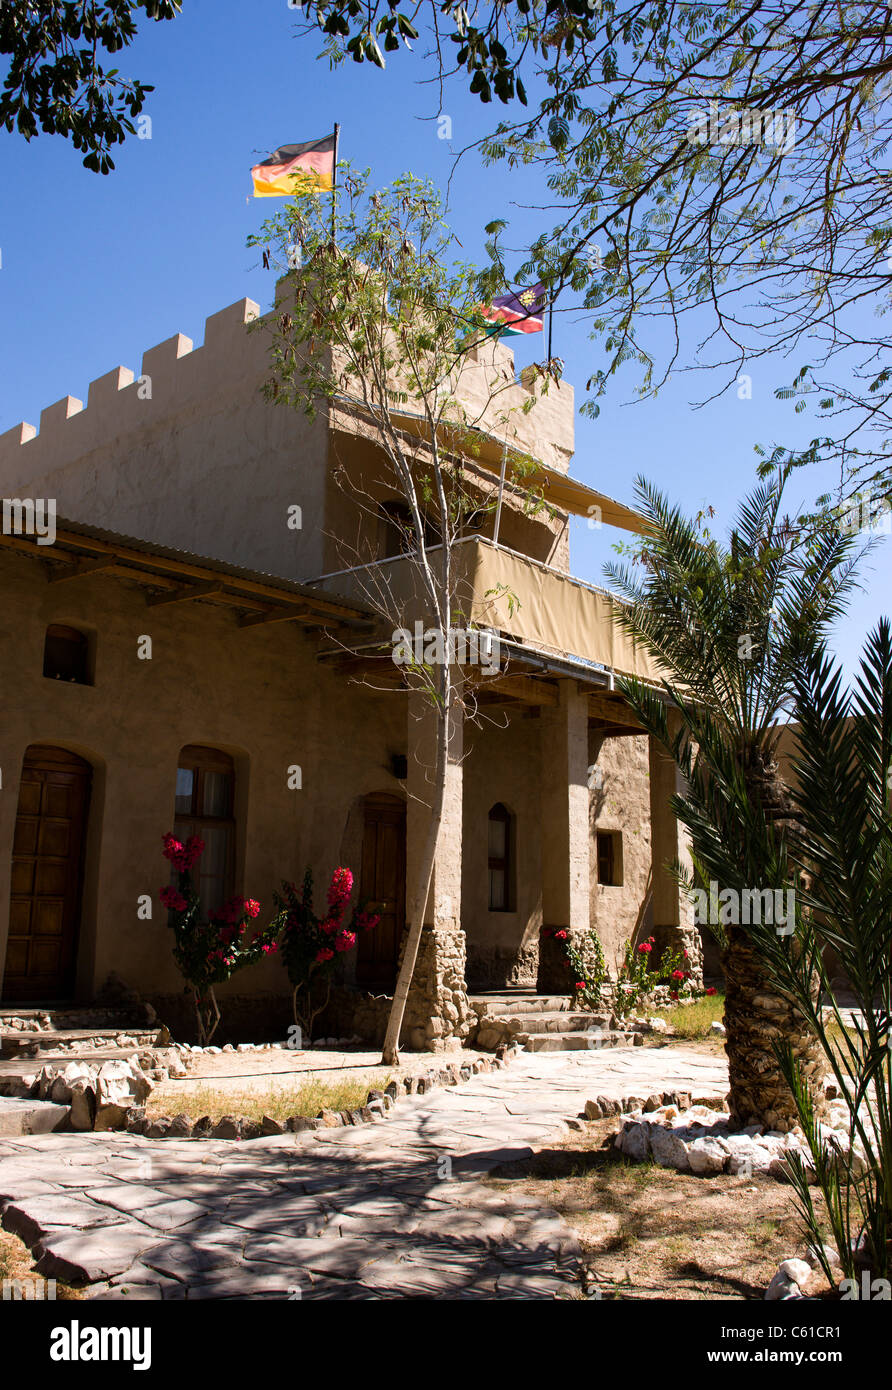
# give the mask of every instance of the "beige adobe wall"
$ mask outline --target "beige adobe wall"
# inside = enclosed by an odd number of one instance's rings
[[[328,440],[324,414],[312,424],[289,408],[267,405],[259,390],[268,373],[268,337],[262,332],[248,332],[246,325],[258,315],[258,305],[244,299],[208,318],[201,348],[180,333],[144,353],[139,374],[121,366],[90,384],[86,408],[69,396],[42,412],[38,434],[20,426],[0,437],[0,492],[3,496],[54,497],[60,516],[298,580],[321,572],[323,496]],[[302,508],[302,530],[288,527],[290,506]]]
[[[595,770],[591,778],[590,809],[592,840],[590,863],[591,895],[591,925],[597,931],[608,966],[612,972],[621,963],[625,941],[649,933],[651,914],[651,832],[648,742],[647,736],[627,736],[602,739],[593,729],[590,733],[590,764]],[[603,886],[598,883],[596,834],[598,830],[619,832],[622,838],[623,886]]]
[[[511,984],[535,985],[539,934],[542,921],[539,746],[541,720],[513,711],[491,716],[476,727],[466,722],[464,775],[462,920],[467,942],[467,964],[469,987],[496,988]],[[514,911],[508,912],[489,911],[488,854],[488,815],[492,806],[500,801],[513,816],[515,881]]]
[[[389,754],[405,740],[404,706],[361,690],[318,662],[310,639],[289,625],[239,630],[235,614],[202,602],[150,609],[137,586],[99,575],[57,585],[47,584],[43,567],[30,558],[2,552],[0,570],[5,600],[0,621],[0,697],[3,713],[0,729],[0,967],[4,963],[8,920],[10,856],[23,755],[31,743],[55,744],[83,756],[95,767],[78,982],[79,998],[90,998],[112,969],[144,994],[176,993],[183,987],[171,957],[171,938],[155,895],[166,879],[160,836],[172,827],[175,772],[179,750],[188,743],[206,744],[230,752],[236,759],[240,823],[236,891],[261,900],[264,921],[281,878],[299,878],[310,863],[323,896],[329,871],[342,859],[348,810],[364,792],[401,787],[389,771]],[[96,634],[95,686],[83,687],[46,680],[42,674],[44,635],[48,623],[68,623]],[[273,959],[243,973],[220,993],[285,992],[285,976]],[[137,901],[142,893],[154,896],[154,922],[137,920]],[[292,763],[303,768],[303,790],[288,791],[285,772]],[[137,659],[137,639],[152,636],[152,660]]]

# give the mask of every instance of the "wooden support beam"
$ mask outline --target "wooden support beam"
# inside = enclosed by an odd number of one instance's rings
[[[49,583],[54,584],[64,582],[115,568],[119,561],[115,555],[109,555],[83,561],[66,567],[49,576]]]
[[[147,596],[146,600],[147,606],[152,607],[168,605],[219,594],[222,589],[222,582],[209,582],[208,583],[176,589],[162,595]]]
[[[527,705],[537,705],[556,706],[559,702],[559,693],[557,685],[552,680],[539,680],[523,675],[504,675],[482,681],[477,689],[481,692],[507,695]]]
[[[314,624],[319,625],[325,622],[319,615],[302,608],[279,608],[241,618],[239,622],[239,628],[247,628],[281,622],[297,621],[303,624]]]
[[[621,697],[614,697],[598,694],[589,694],[589,712],[590,716],[605,720],[611,724],[628,726],[639,732],[645,732],[627,702]]]

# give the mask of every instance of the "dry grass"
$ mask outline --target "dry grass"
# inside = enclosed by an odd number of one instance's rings
[[[504,1193],[522,1193],[559,1212],[578,1233],[587,1272],[588,1297],[679,1300],[711,1299],[760,1300],[781,1259],[801,1255],[806,1245],[789,1186],[767,1177],[742,1179],[722,1174],[704,1179],[647,1164],[631,1164],[612,1147],[616,1121],[591,1123],[586,1129],[522,1162],[498,1168],[486,1181]],[[809,1294],[826,1293],[826,1284],[819,1274],[808,1283]]]
[[[267,1087],[244,1089],[216,1086],[210,1080],[204,1085],[192,1086],[173,1097],[168,1093],[161,1095],[154,1093],[147,1102],[147,1115],[151,1118],[162,1115],[184,1114],[195,1120],[208,1115],[214,1121],[225,1115],[240,1116],[259,1122],[266,1115],[280,1122],[294,1115],[314,1117],[323,1109],[351,1110],[366,1104],[370,1086],[369,1079],[326,1082],[309,1079],[275,1084],[271,1081]],[[386,1081],[373,1084],[382,1090]]]
[[[7,1280],[15,1280],[29,1283],[42,1278],[34,1273],[34,1261],[26,1245],[18,1238],[0,1229],[0,1282]],[[78,1300],[82,1298],[81,1292],[57,1280],[55,1294],[57,1300]],[[47,1295],[44,1287],[44,1297]]]

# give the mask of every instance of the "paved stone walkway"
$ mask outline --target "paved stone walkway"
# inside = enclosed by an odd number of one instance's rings
[[[90,1283],[89,1296],[107,1299],[288,1298],[366,1299],[373,1298],[543,1299],[573,1290],[578,1252],[575,1234],[556,1213],[521,1195],[492,1191],[474,1179],[500,1163],[528,1156],[532,1147],[567,1133],[566,1123],[597,1093],[616,1099],[661,1090],[688,1089],[698,1098],[720,1097],[728,1085],[724,1059],[672,1047],[522,1055],[505,1070],[399,1103],[389,1118],[371,1125],[249,1141],[152,1141],[124,1134],[40,1135],[0,1142],[0,1208],[4,1227],[23,1238],[36,1255],[41,1274]]]

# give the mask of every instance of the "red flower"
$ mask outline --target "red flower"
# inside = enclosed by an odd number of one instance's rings
[[[244,911],[247,916],[253,919],[259,915],[260,911],[260,903],[255,900],[245,900],[244,905]]]
[[[159,894],[162,904],[171,910],[179,912],[184,911],[188,905],[187,901],[174,887],[166,886],[161,889]]]
[[[205,848],[204,842],[198,836],[190,836],[184,846],[171,832],[162,837],[164,846],[163,854],[175,867],[181,873],[188,872],[199,859]]]
[[[340,932],[335,941],[335,949],[340,952],[344,952],[352,949],[356,944],[357,938],[355,933],[347,930]]]
[[[317,953],[315,958],[317,962],[322,963],[326,962],[332,959],[334,955],[333,951],[327,948],[321,948]]]
[[[652,947],[648,942],[644,942],[639,945],[638,950],[639,953],[651,953]]]
[[[575,985],[576,990],[581,990],[585,989],[585,981],[578,981]]]
[[[567,934],[566,930],[559,930],[554,932],[554,939],[557,940],[562,941],[567,939]]]
[[[687,950],[683,950],[682,954],[683,954],[684,959],[688,959],[688,954]]]
[[[678,1000],[678,993],[676,992],[670,992],[670,996],[669,997],[673,1000]]]
[[[371,911],[362,911],[357,914],[355,921],[358,928],[363,931],[372,929],[377,926],[380,920],[380,914],[369,912]]]
[[[715,987],[707,988],[705,992],[707,996],[714,996],[717,992]]]
[[[342,907],[349,898],[353,888],[353,875],[350,869],[343,867],[338,867],[333,873],[327,896],[329,907]]]
[[[674,970],[671,974],[671,979],[676,980],[683,981],[685,978],[685,972],[678,970]]]

